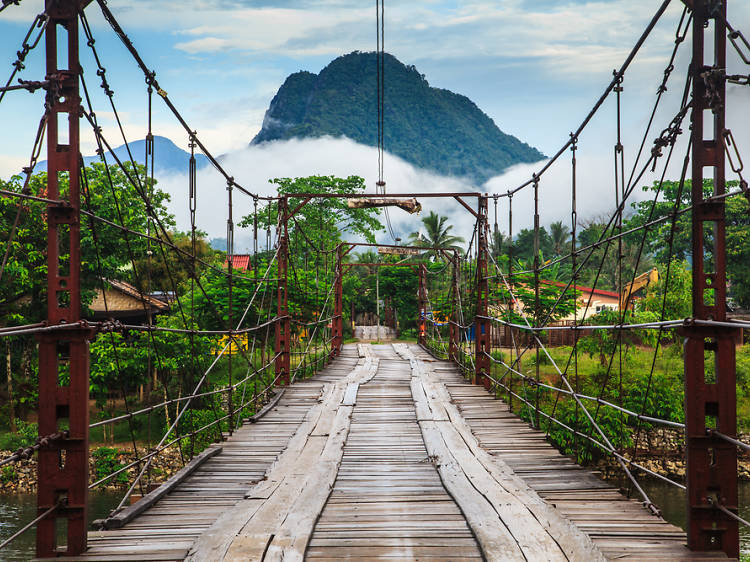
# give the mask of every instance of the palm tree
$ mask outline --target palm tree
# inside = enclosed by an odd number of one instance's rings
[[[563,224],[561,220],[550,224],[550,236],[552,243],[552,248],[554,255],[559,256],[567,253],[571,250],[569,246],[570,244],[570,231],[569,227]]]
[[[424,234],[415,232],[410,235],[410,244],[430,249],[426,254],[433,260],[437,259],[439,253],[439,248],[460,251],[462,247],[458,246],[466,241],[462,237],[453,235],[449,232],[453,229],[453,225],[446,225],[448,218],[431,211],[430,214],[422,218],[422,222],[425,230]]]

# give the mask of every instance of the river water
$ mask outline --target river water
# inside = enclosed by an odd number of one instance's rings
[[[662,511],[663,517],[671,523],[684,529],[686,522],[686,498],[685,491],[657,479],[638,480],[650,498]],[[746,519],[750,519],[750,482],[741,481],[739,485],[739,515]],[[741,550],[743,554],[750,554],[750,529],[740,524],[740,534]]]
[[[21,527],[36,517],[36,494],[18,494],[16,495],[0,495],[0,543],[10,536]],[[36,536],[35,529],[32,528],[16,539],[9,545],[0,551],[0,561],[14,562],[27,561],[34,557]],[[122,497],[122,492],[115,492],[99,491],[90,493],[89,506],[89,521],[104,517],[116,507]],[[65,537],[60,537],[60,543],[65,544]]]
[[[661,508],[664,518],[683,529],[685,525],[685,491],[656,479],[651,479],[639,482],[655,504]],[[21,494],[19,495],[0,495],[0,542],[6,539],[25,523],[33,519],[36,513],[36,495]],[[9,562],[26,561],[33,557],[35,548],[35,531],[31,529],[0,552],[0,560]],[[118,503],[122,493],[102,491],[90,494],[90,504],[89,517],[91,521],[106,516]],[[740,503],[740,515],[746,519],[750,518],[750,482],[741,482],[739,491]],[[740,526],[742,553],[750,553],[750,529]]]

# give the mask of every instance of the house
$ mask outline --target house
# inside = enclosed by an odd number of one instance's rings
[[[233,254],[232,257],[232,267],[234,271],[241,271],[246,272],[252,270],[252,255],[248,254]],[[228,257],[223,264],[225,268],[229,265]]]
[[[563,322],[576,320],[580,323],[602,311],[607,310],[618,311],[620,307],[620,294],[614,291],[611,291],[577,285],[575,288],[579,294],[577,311],[557,320]],[[551,285],[558,286],[563,290],[567,285],[567,283],[552,281],[542,281]],[[572,292],[572,284],[567,291]]]
[[[89,308],[92,313],[92,320],[102,320],[113,319],[132,324],[147,324],[149,314],[153,318],[154,316],[168,311],[170,307],[165,301],[142,293],[135,287],[127,282],[115,280],[105,280],[108,287],[103,290],[97,288],[95,297]]]
[[[617,292],[582,286],[576,286],[576,290],[579,294],[577,301],[577,311],[550,322],[548,326],[567,326],[580,325],[585,320],[605,310],[618,311],[620,306],[620,296]],[[528,332],[500,324],[493,323],[491,334],[493,344],[502,347],[510,347],[514,345],[523,347],[530,344],[530,336]],[[572,345],[575,338],[573,330],[551,330],[545,335],[548,346]],[[561,292],[568,287],[567,283],[555,281],[543,280],[542,283],[559,287]],[[489,305],[490,315],[499,317],[502,313],[502,305]],[[515,311],[520,314],[523,310],[523,304],[517,301],[513,305]],[[578,337],[583,337],[591,334],[591,330],[582,329],[577,331]],[[572,295],[572,285],[567,289],[566,294]]]

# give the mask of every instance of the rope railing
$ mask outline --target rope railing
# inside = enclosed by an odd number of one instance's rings
[[[68,431],[62,431],[43,437],[37,437],[36,441],[33,445],[24,448],[20,448],[10,456],[4,459],[0,460],[0,467],[10,463],[28,459],[32,457],[35,452],[52,444],[56,441],[68,437]]]
[[[612,324],[608,325],[600,324],[578,324],[567,326],[531,326],[514,323],[495,317],[479,315],[478,318],[489,320],[501,325],[527,332],[569,331],[610,330],[649,329],[654,329],[675,328],[689,325],[694,322],[690,319],[680,320],[659,321],[629,324]]]
[[[489,354],[485,353],[493,363],[498,364],[505,368],[508,371],[499,379],[502,380],[509,373],[523,380],[531,386],[543,388],[568,396],[580,398],[584,400],[596,403],[618,411],[640,420],[681,429],[685,429],[685,424],[680,422],[653,417],[637,413],[598,397],[593,397],[573,391],[543,383],[518,371],[503,361],[496,358]]]
[[[197,429],[176,437],[165,443],[161,443],[152,451],[89,485],[89,489],[93,489],[136,466],[151,460],[160,453],[182,440],[190,438],[199,434],[221,422],[227,420],[233,416],[233,411],[223,416],[212,421]],[[273,388],[278,381],[277,377],[259,394],[261,394],[269,389]],[[255,401],[254,397],[241,406],[240,410],[250,405]],[[122,506],[122,502],[110,515],[115,514]]]
[[[498,194],[499,197],[511,197],[526,187],[530,186],[542,176],[573,144],[577,140],[609,96],[620,83],[627,70],[659,21],[672,0],[663,0],[656,12],[620,67],[614,74],[612,81],[608,84],[603,93],[595,103],[575,132],[570,134],[570,139],[562,145],[558,151],[528,180],[502,194]]]
[[[612,456],[621,461],[675,487],[685,490],[686,486],[668,478],[640,464],[625,457],[619,453],[612,447],[604,444],[588,434],[580,432],[542,410],[535,410],[538,414],[563,428],[572,434],[585,439]],[[512,391],[506,386],[501,383],[497,383],[500,387],[523,403],[529,408],[534,409],[535,405],[526,400],[525,398]],[[644,504],[656,508],[655,504],[649,501]]]
[[[90,429],[134,418],[134,417],[160,409],[173,404],[177,404],[195,398],[199,398],[227,392],[231,390],[235,390],[249,380],[260,374],[273,365],[275,360],[281,355],[277,353],[264,365],[258,368],[250,375],[234,384],[213,390],[172,399],[129,413],[104,420],[99,421],[89,424]]]

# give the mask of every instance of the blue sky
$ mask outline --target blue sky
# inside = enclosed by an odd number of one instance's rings
[[[386,0],[386,49],[406,64],[415,64],[432,85],[467,95],[503,129],[548,154],[554,153],[595,102],[660,3],[654,0],[500,0],[494,1]],[[354,50],[373,50],[375,45],[374,3],[342,0],[269,1],[239,0],[109,0],[109,5],[169,95],[214,154],[242,151],[258,130],[269,102],[287,75],[298,70],[317,72],[335,57]],[[674,0],[626,78],[624,95],[625,141],[638,140],[672,46],[682,4]],[[95,2],[86,10],[129,137],[142,139],[145,133],[145,87],[142,76],[105,22]],[[42,93],[12,92],[0,106],[0,174],[6,176],[24,165],[42,108]],[[592,163],[592,185],[611,180],[607,164],[612,158],[614,107],[608,103],[581,141],[581,159]],[[0,14],[0,68],[8,73],[26,29],[43,2],[25,0]],[[89,52],[83,58],[88,87],[96,92],[95,105],[108,137],[117,140],[106,99],[101,95]],[[156,99],[155,132],[186,148],[187,136]],[[295,151],[311,151],[303,158],[291,158],[279,148],[280,161],[312,161],[310,173],[326,173],[328,152],[316,158],[320,146],[294,145]],[[666,126],[676,105],[690,45],[684,48],[659,127]],[[263,191],[270,173],[256,153],[256,170],[243,170],[240,157],[238,176]],[[750,33],[750,7],[748,2],[730,1],[730,19]],[[376,167],[366,152],[357,149],[358,159],[351,159],[351,172],[370,178]],[[42,79],[42,48],[30,56],[23,79]],[[515,177],[493,179],[485,189],[507,190]],[[391,169],[407,175],[397,178],[403,181],[420,175],[394,160]],[[591,205],[591,213],[607,210],[609,199]],[[92,153],[91,135],[84,135],[84,153]],[[551,204],[548,217],[553,220],[563,213]],[[289,171],[300,175],[307,171],[293,164]],[[418,182],[426,185],[435,179],[427,175]],[[563,186],[551,188],[562,200]],[[747,100],[750,87],[737,94]],[[520,177],[531,172],[526,169],[514,172]],[[560,179],[570,172],[560,169]]]

